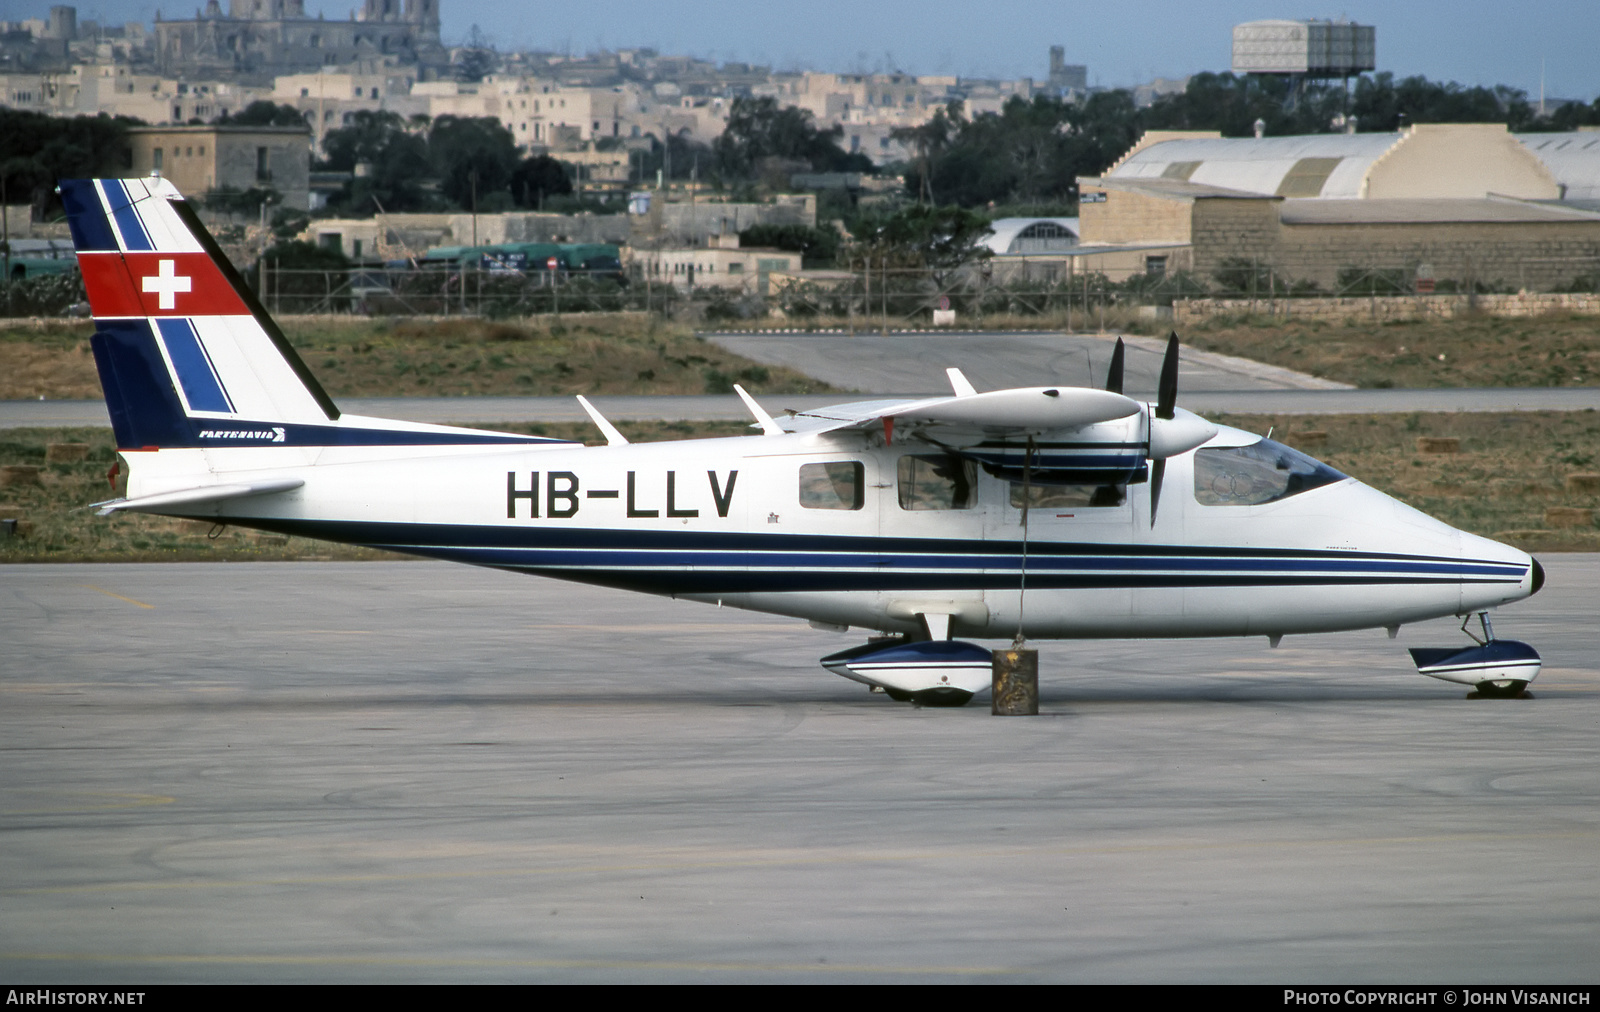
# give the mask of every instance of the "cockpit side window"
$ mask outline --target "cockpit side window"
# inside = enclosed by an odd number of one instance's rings
[[[1342,480],[1348,477],[1318,460],[1271,440],[1264,439],[1246,446],[1201,448],[1194,453],[1194,496],[1201,505],[1258,505],[1284,499],[1318,487]]]
[[[977,467],[971,460],[948,454],[944,455],[905,455],[899,459],[897,471],[899,507],[905,510],[939,510],[970,509],[976,505]]]
[[[860,461],[832,461],[802,464],[799,471],[799,502],[802,507],[810,509],[860,510],[864,503],[864,467]]]

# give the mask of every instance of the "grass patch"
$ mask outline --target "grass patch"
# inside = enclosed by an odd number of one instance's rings
[[[1396,388],[1551,387],[1600,385],[1600,317],[1566,314],[1531,318],[1471,317],[1447,321],[1423,320],[1376,324],[1354,321],[1274,320],[1264,317],[1218,318],[1179,335],[1196,348],[1242,357],[1365,388]]]
[[[642,313],[616,313],[495,321],[472,318],[283,317],[279,325],[333,397],[613,394],[693,394],[729,392],[734,382],[760,394],[827,392],[831,387],[786,368],[763,366],[701,340],[686,326],[664,323]],[[91,322],[13,320],[0,322],[0,354],[8,364],[0,373],[0,399],[97,399],[102,396],[88,341],[94,330]]]
[[[1222,415],[1215,420],[1272,436],[1320,458],[1335,467],[1454,526],[1532,551],[1600,551],[1600,527],[1548,528],[1544,512],[1553,505],[1600,511],[1600,495],[1568,493],[1565,478],[1571,473],[1600,471],[1600,412],[1300,416]],[[115,457],[109,428],[37,428],[0,430],[0,463],[40,466],[39,484],[0,488],[0,517],[21,514],[33,525],[22,538],[0,538],[0,562],[351,559],[396,558],[388,553],[227,528],[212,539],[209,523],[124,514],[102,519],[79,507],[115,496],[105,477]],[[636,442],[751,434],[745,422],[721,422],[620,422],[617,427]],[[586,422],[498,426],[511,431],[598,443],[602,437]],[[46,463],[47,443],[78,442],[90,446],[85,461]],[[1418,437],[1454,437],[1460,440],[1459,454],[1418,453]]]

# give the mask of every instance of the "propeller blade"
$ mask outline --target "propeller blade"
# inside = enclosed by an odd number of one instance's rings
[[[1119,337],[1117,341],[1108,371],[1105,389],[1110,392],[1121,394],[1123,390],[1124,363],[1125,347],[1123,339]]]
[[[1179,356],[1179,340],[1174,330],[1170,335],[1159,381],[1156,416],[1165,419],[1173,419],[1176,405],[1177,395]]]
[[[1158,459],[1151,462],[1151,472],[1149,481],[1150,485],[1151,503],[1150,515],[1152,529],[1155,523],[1166,463],[1166,459]]]

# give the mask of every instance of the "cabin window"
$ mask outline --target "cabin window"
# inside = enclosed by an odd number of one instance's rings
[[[907,455],[900,458],[898,464],[898,502],[903,510],[947,510],[972,508],[976,503],[977,470],[975,462],[950,455]]]
[[[1195,499],[1202,505],[1258,505],[1283,499],[1324,485],[1343,480],[1346,476],[1325,464],[1274,441],[1263,439],[1247,446],[1203,448],[1195,451],[1194,468]]]
[[[1126,500],[1126,486],[1115,484],[1025,485],[1020,482],[1010,482],[1010,505],[1020,510],[1025,503],[1031,509],[1089,508],[1122,506]]]
[[[799,502],[802,507],[810,509],[859,510],[864,506],[864,465],[857,460],[802,464],[799,471]]]

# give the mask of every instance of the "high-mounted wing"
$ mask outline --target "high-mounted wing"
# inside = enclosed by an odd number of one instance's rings
[[[795,430],[812,429],[819,432],[872,427],[886,419],[931,425],[987,430],[1006,430],[1021,433],[1071,429],[1135,415],[1142,409],[1138,401],[1108,391],[1069,387],[1036,387],[966,394],[911,401],[861,402],[796,413],[795,419],[825,420],[824,426],[796,425]]]
[[[1124,348],[1119,340],[1104,388],[1040,387],[978,392],[958,369],[947,370],[955,395],[922,399],[854,402],[790,415],[777,424],[785,431],[824,434],[877,429],[881,425],[886,442],[894,440],[897,424],[903,438],[917,438],[978,461],[995,476],[1017,480],[1024,475],[1044,483],[1152,481],[1152,518],[1159,499],[1165,460],[1199,447],[1218,432],[1215,424],[1176,406],[1178,345],[1175,333],[1169,340],[1156,403],[1143,403],[1121,394]]]

